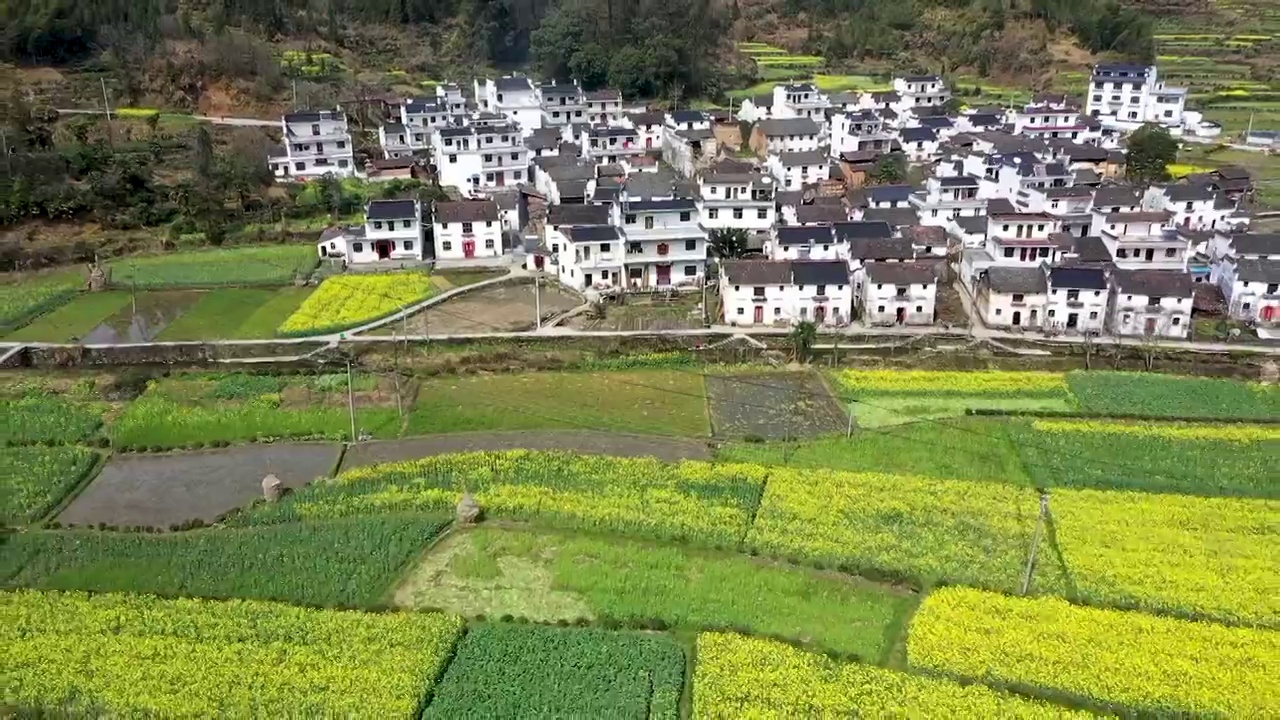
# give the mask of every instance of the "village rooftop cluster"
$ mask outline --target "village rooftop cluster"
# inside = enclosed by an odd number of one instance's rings
[[[1193,308],[1207,302],[1232,319],[1270,328],[1280,322],[1280,234],[1252,233],[1245,203],[1254,190],[1248,172],[1229,167],[1147,187],[1124,184],[1124,138],[1147,122],[1164,126],[1175,136],[1213,136],[1221,130],[1185,107],[1186,91],[1160,82],[1155,66],[1096,65],[1083,108],[1077,98],[1041,94],[1023,108],[956,108],[945,80],[937,76],[897,76],[890,92],[826,93],[807,81],[777,85],[771,94],[743,100],[737,110],[653,110],[627,107],[616,90],[585,91],[575,83],[539,84],[522,75],[475,82],[469,97],[459,85],[441,84],[431,97],[411,98],[388,108],[389,121],[378,130],[383,157],[357,168],[346,116],[335,110],[289,113],[281,121],[285,142],[269,159],[276,177],[303,180],[327,174],[385,179],[432,176],[457,199],[426,208],[414,200],[372,201],[363,226],[332,228],[321,237],[319,254],[351,264],[399,264],[446,260],[481,262],[515,252],[518,262],[588,296],[621,292],[700,290],[708,280],[713,232],[743,230],[750,256],[718,262],[719,323],[744,327],[786,325],[808,320],[826,326],[935,324],[939,285],[955,284],[985,326],[1049,333],[1188,338]],[[925,178],[918,184],[876,184],[885,158],[899,155]]]

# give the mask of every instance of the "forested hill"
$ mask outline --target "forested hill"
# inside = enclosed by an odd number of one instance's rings
[[[164,73],[163,83],[198,86],[223,77],[252,78],[271,88],[280,86],[267,66],[291,42],[369,59],[368,66],[414,73],[457,73],[456,68],[525,67],[546,75],[581,78],[587,86],[609,84],[634,97],[682,93],[712,96],[728,82],[725,59],[733,42],[776,31],[794,51],[817,53],[834,63],[879,60],[926,71],[970,67],[982,73],[995,69],[1021,44],[1017,33],[1026,27],[1064,37],[1069,34],[1087,50],[1146,61],[1152,55],[1151,18],[1116,0],[93,0],[3,0],[0,60],[27,65],[77,65],[100,61],[123,76]],[[159,82],[153,77],[128,79],[142,91]],[[163,68],[152,67],[156,57],[164,58]]]

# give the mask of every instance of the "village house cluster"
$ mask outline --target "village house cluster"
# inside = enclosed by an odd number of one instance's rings
[[[1187,338],[1194,312],[1212,312],[1261,325],[1280,325],[1280,235],[1249,232],[1251,179],[1242,169],[1226,168],[1151,187],[1124,184],[1124,137],[1147,122],[1163,125],[1176,135],[1214,136],[1221,129],[1185,108],[1186,91],[1161,83],[1153,66],[1096,65],[1085,100],[1045,94],[1022,108],[962,107],[939,76],[899,76],[885,92],[827,93],[808,82],[785,83],[730,110],[657,110],[626,106],[616,90],[585,91],[576,83],[539,83],[520,75],[476,82],[471,88],[440,84],[433,95],[396,102],[378,133],[383,156],[357,169],[346,119],[340,111],[294,112],[281,120],[286,144],[270,159],[277,177],[366,175],[372,179],[433,175],[456,199],[425,208],[410,199],[371,202],[363,226],[331,229],[321,239],[319,253],[355,264],[497,259],[509,254],[581,293],[700,290],[715,267],[721,323],[742,326],[781,325],[808,320],[824,325],[927,325],[937,322],[940,291],[954,288],[975,317],[989,327],[1058,334],[1102,333]],[[712,243],[721,230],[742,231],[749,256],[715,261]],[[909,166],[911,179],[882,182],[895,157]]]

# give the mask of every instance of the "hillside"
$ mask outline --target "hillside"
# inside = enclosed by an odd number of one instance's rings
[[[0,32],[0,61],[14,64],[2,75],[41,102],[58,107],[99,105],[104,83],[113,104],[221,114],[272,114],[289,105],[321,105],[384,93],[410,95],[442,79],[466,80],[504,70],[523,69],[543,76],[578,77],[588,86],[613,85],[631,97],[723,98],[724,92],[806,68],[777,66],[774,73],[758,73],[757,64],[734,52],[734,41],[759,41],[815,59],[808,68],[836,72],[914,69],[966,74],[1011,85],[1049,86],[1053,70],[1079,71],[1097,51],[1143,60],[1152,56],[1151,19],[1107,0],[1005,2],[936,0],[649,0],[626,4],[612,0],[375,0],[371,2],[280,0],[122,0],[90,6],[68,0],[17,0],[6,5],[6,25]]]

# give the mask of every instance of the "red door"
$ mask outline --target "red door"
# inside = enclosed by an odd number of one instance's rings
[[[826,317],[826,307],[823,305],[816,305],[814,311],[814,322],[817,324],[822,324]]]
[[[670,285],[671,281],[671,265],[669,264],[657,266],[657,283],[659,286]]]
[[[1149,336],[1154,334],[1156,330],[1156,318],[1147,318],[1145,322],[1145,334]]]
[[[476,245],[474,240],[464,240],[462,244],[463,246],[464,257],[469,258],[473,258],[475,255],[475,249]]]
[[[764,310],[763,306],[755,306],[754,311],[753,322],[757,324],[763,323],[764,319]]]
[[[544,256],[538,255],[534,257],[535,270],[542,271],[544,268]]]

